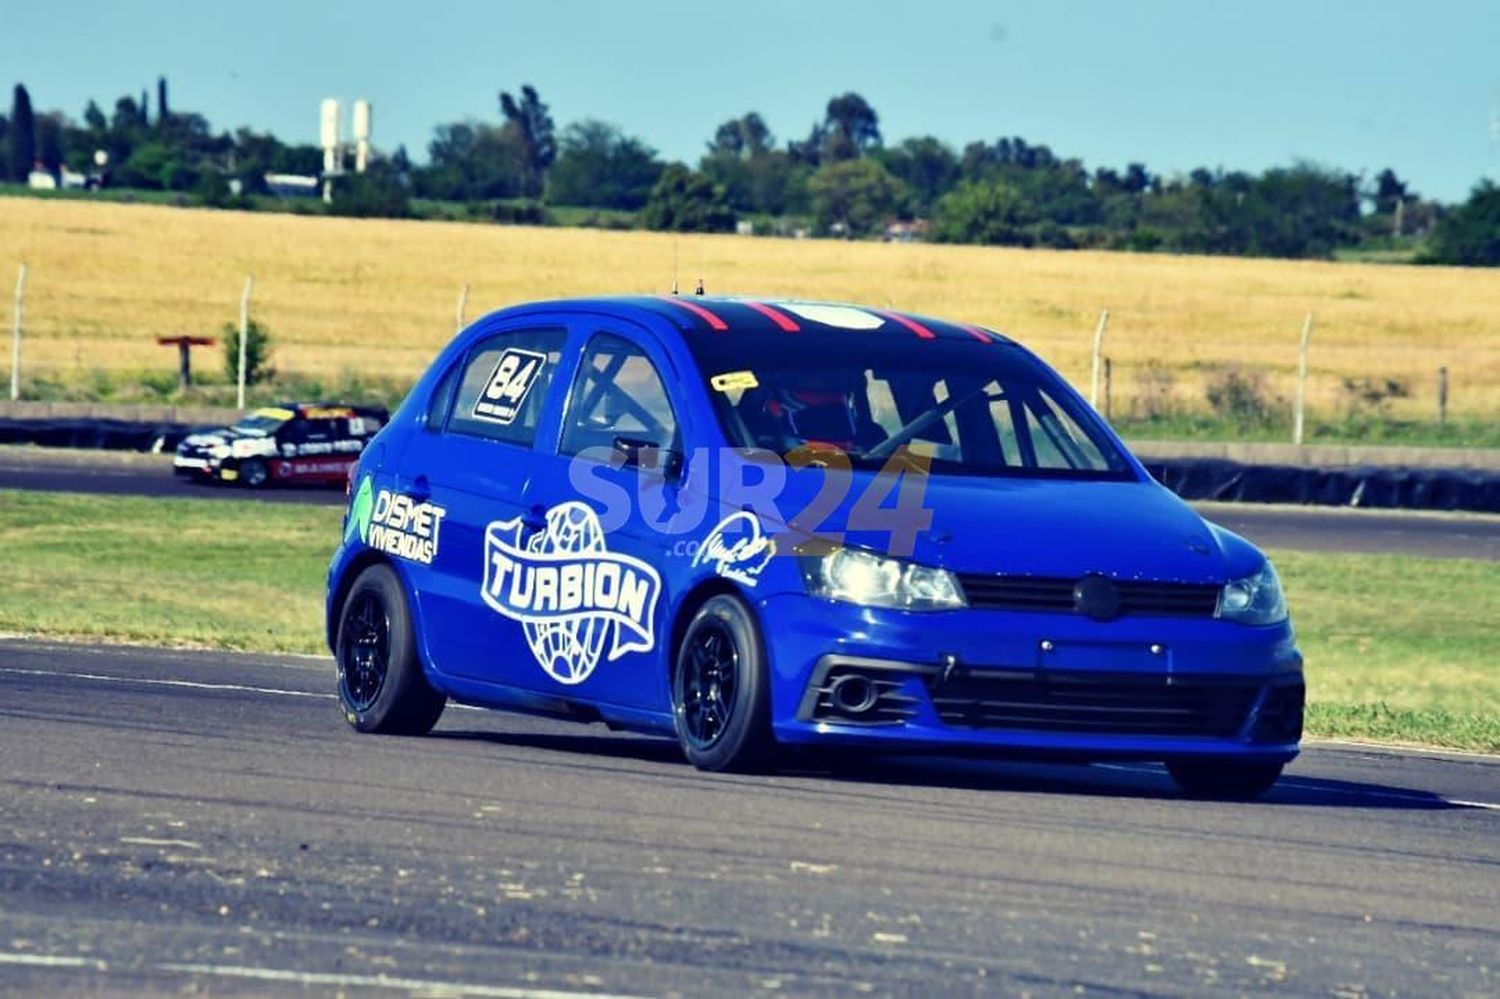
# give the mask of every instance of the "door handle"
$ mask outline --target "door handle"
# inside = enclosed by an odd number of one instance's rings
[[[531,506],[522,516],[521,520],[524,527],[533,532],[545,530],[546,524],[547,507],[539,503]]]
[[[431,485],[426,475],[420,474],[400,482],[400,491],[418,502],[425,502],[431,497]]]

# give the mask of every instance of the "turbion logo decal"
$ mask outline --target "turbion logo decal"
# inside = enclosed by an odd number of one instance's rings
[[[530,389],[547,361],[545,354],[517,348],[508,348],[501,353],[482,393],[473,406],[472,413],[474,418],[508,426],[515,420]]]
[[[371,547],[389,554],[423,564],[430,564],[438,553],[441,525],[447,509],[430,502],[419,502],[408,496],[385,489],[374,492],[371,477],[366,476],[362,481],[352,504],[346,536],[357,532],[360,540]]]
[[[654,615],[662,588],[658,571],[639,559],[609,551],[597,513],[583,502],[569,501],[549,510],[544,527],[523,541],[521,519],[490,522],[485,533],[483,600],[496,612],[521,623],[528,646],[543,669],[560,683],[571,685],[583,682],[593,673],[603,655],[611,662],[631,651],[649,652],[654,646]]]
[[[711,564],[718,575],[753,587],[777,550],[775,541],[764,533],[759,518],[751,512],[736,512],[723,519],[710,533],[698,548],[692,562],[693,566]]]

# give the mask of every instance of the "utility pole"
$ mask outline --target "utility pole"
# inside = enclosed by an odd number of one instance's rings
[[[22,334],[24,286],[27,273],[27,266],[23,261],[20,265],[15,291],[13,315],[13,333],[10,390],[9,396],[12,401],[18,400],[19,395],[20,377],[21,338]]]

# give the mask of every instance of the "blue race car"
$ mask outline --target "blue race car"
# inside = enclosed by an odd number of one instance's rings
[[[706,770],[760,769],[787,747],[1161,761],[1189,794],[1252,798],[1269,788],[1300,747],[1304,696],[1302,665],[1275,568],[1252,544],[1204,520],[1147,474],[1100,418],[1038,357],[995,331],[873,308],[789,301],[665,296],[556,301],[509,308],[481,319],[454,338],[352,468],[344,537],[330,565],[326,625],[344,714],[359,732],[426,733],[449,700],[675,736],[690,762]]]

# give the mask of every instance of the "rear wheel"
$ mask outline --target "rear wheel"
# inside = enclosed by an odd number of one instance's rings
[[[336,648],[338,698],[347,722],[359,732],[423,735],[435,725],[446,704],[446,696],[433,689],[421,671],[405,593],[395,572],[386,565],[374,565],[363,570],[352,585],[341,610]]]
[[[240,481],[249,488],[261,488],[269,481],[269,473],[266,463],[259,459],[248,459],[241,464],[239,471]]]
[[[672,701],[675,728],[686,758],[698,768],[713,771],[744,771],[762,768],[772,761],[774,746],[770,730],[770,700],[765,661],[758,627],[748,607],[736,597],[721,594],[707,600],[690,621],[676,654],[672,679]]]
[[[1231,800],[1252,800],[1258,798],[1273,786],[1283,771],[1285,763],[1271,763],[1205,760],[1167,761],[1166,767],[1172,778],[1185,793],[1194,797]]]

